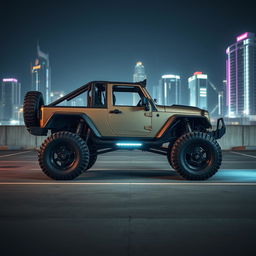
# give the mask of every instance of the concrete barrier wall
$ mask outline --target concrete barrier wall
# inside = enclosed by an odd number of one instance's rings
[[[42,142],[46,138],[43,136],[38,136],[38,137],[30,135],[24,126],[0,126],[0,149],[24,149],[39,148]],[[221,144],[222,149],[230,149],[233,147],[247,146],[252,147],[256,147],[256,126],[227,126],[227,133],[219,140],[220,146]]]
[[[220,146],[221,144],[222,149],[230,149],[234,147],[256,147],[256,126],[245,126],[247,125],[242,126],[238,125],[240,126],[227,126],[227,130],[225,135],[219,140]]]
[[[41,146],[42,141],[47,137],[43,136],[34,136],[30,134],[29,133],[25,127],[26,126],[0,126],[0,149],[28,149],[37,148]]]

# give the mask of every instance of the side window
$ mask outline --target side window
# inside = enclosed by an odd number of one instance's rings
[[[116,85],[118,86],[113,86],[112,97],[112,102],[113,106],[141,106],[141,99],[143,96],[143,95],[139,87],[133,86],[122,86]]]
[[[85,92],[76,97],[69,101],[69,106],[78,107],[88,107],[87,96],[88,91],[86,92]]]
[[[93,97],[93,102],[92,107],[97,108],[106,108],[106,85],[104,84],[95,84],[93,89],[93,93],[92,99]]]
[[[69,100],[65,100],[61,102],[58,104],[56,105],[59,106],[76,107],[89,107],[90,102],[89,101],[89,96],[91,92],[91,90],[89,87],[87,90],[73,98]],[[57,96],[55,100],[59,99],[58,98]]]

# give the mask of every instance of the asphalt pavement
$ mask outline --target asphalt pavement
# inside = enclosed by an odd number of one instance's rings
[[[118,151],[99,156],[98,160],[94,167],[75,180],[62,182],[52,180],[43,174],[38,165],[36,151],[0,151],[0,255],[120,255],[254,255],[256,234],[256,151],[223,151],[223,163],[219,172],[209,180],[197,182],[183,180],[169,166],[165,156],[137,151]]]

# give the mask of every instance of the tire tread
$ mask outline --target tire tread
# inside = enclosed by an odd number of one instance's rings
[[[213,137],[206,133],[200,132],[190,132],[192,133],[187,133],[178,138],[174,144],[171,151],[170,159],[172,167],[184,178],[190,180],[205,180],[209,178],[215,174],[217,172],[221,165],[222,160],[222,156],[221,149],[218,143]],[[211,170],[211,172],[207,172],[203,174],[199,175],[195,175],[191,173],[190,173],[180,166],[178,158],[180,153],[180,151],[185,142],[189,140],[194,139],[192,138],[208,140],[213,146],[215,149],[217,153],[217,161],[215,161]]]

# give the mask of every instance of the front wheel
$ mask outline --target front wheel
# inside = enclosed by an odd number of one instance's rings
[[[81,137],[76,134],[69,132],[65,131],[61,131],[53,134],[46,139],[42,145],[39,152],[39,164],[44,173],[51,178],[57,180],[70,180],[75,178],[79,175],[86,170],[89,162],[89,151],[88,147],[86,143]]]
[[[97,159],[97,150],[95,146],[91,145],[89,145],[89,150],[90,154],[88,166],[87,166],[86,170],[90,169],[95,163]]]
[[[218,170],[221,164],[222,158],[221,148],[215,139],[206,133],[198,132],[193,132],[182,135],[175,143],[172,148],[171,155],[171,162],[174,169],[184,178],[190,180],[205,180],[209,178],[215,174]]]

